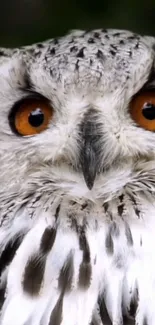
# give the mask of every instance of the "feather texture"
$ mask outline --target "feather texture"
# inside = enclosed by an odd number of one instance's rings
[[[23,48],[10,50],[2,49],[3,53],[0,62],[0,203],[0,325],[7,325],[140,325],[155,324],[155,178],[155,133],[144,130],[136,125],[129,113],[129,103],[132,97],[143,88],[154,87],[153,73],[154,65],[154,38],[136,35],[126,31],[106,30],[97,30],[90,32],[75,31],[63,38],[53,40]],[[33,136],[20,136],[14,133],[9,124],[8,117],[13,105],[30,94],[40,94],[49,100],[54,110],[53,117],[45,131]],[[85,176],[91,177],[92,167],[94,173],[90,184]]]

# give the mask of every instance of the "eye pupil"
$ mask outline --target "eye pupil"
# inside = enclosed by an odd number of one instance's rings
[[[142,113],[145,118],[149,120],[154,120],[155,118],[155,105],[151,103],[147,102],[149,103],[145,103],[142,110]]]
[[[28,117],[28,121],[31,126],[34,127],[38,127],[42,125],[44,121],[44,114],[40,108],[37,108],[31,112]]]

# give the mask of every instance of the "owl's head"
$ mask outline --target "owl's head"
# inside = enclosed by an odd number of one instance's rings
[[[114,195],[121,192],[123,188],[133,186],[137,189],[150,186],[155,179],[155,80],[154,49],[155,39],[150,37],[141,37],[126,31],[106,30],[97,30],[90,32],[76,31],[63,38],[50,40],[46,42],[23,48],[11,50],[1,49],[0,68],[0,180],[2,192],[8,193],[8,189],[16,193],[41,190],[50,192],[51,186],[70,193],[91,198]]]

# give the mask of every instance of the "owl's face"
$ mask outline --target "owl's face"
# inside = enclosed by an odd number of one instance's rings
[[[141,37],[125,31],[104,31],[74,32],[67,36],[58,40],[51,40],[34,46],[13,50],[2,50],[2,55],[0,61],[0,159],[0,181],[2,185],[2,191],[0,195],[4,196],[5,188],[8,196],[8,191],[15,194],[34,190],[50,191],[51,185],[73,195],[90,198],[114,196],[126,186],[142,186],[142,181],[155,179],[154,163],[155,155],[155,116],[153,112],[155,97],[153,90],[155,84],[154,71],[154,38],[148,37]]]

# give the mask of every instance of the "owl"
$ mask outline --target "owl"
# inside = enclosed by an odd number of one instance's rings
[[[155,139],[155,37],[142,36],[126,31],[102,29],[90,31],[72,31],[67,36],[20,48],[0,50],[0,282],[0,325],[127,325],[155,325]]]

